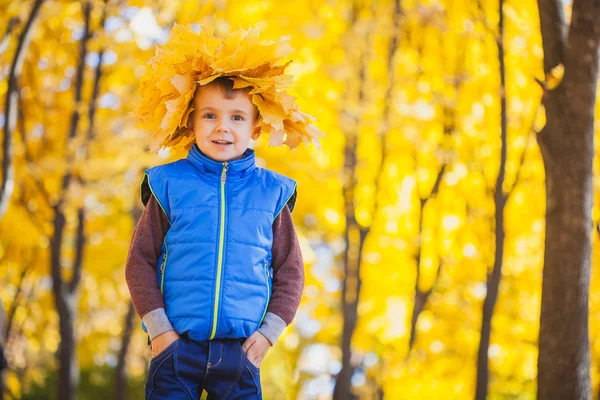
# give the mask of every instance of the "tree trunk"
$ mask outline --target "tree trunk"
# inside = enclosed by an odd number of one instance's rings
[[[66,221],[64,213],[61,209],[55,208],[54,227],[55,231],[51,241],[51,268],[53,283],[53,291],[55,303],[59,318],[60,345],[57,353],[59,364],[58,388],[57,398],[68,400],[74,399],[79,378],[79,371],[77,359],[75,331],[74,324],[76,317],[77,291],[81,275],[83,252],[85,244],[84,228],[85,213],[81,208],[78,213],[78,223],[75,254],[75,259],[73,276],[70,282],[66,282],[62,277],[62,268],[60,262],[61,249]]]
[[[0,335],[4,333],[4,345],[8,342],[10,337],[15,314],[17,310],[19,303],[19,299],[23,290],[25,278],[27,274],[33,267],[37,261],[38,256],[38,252],[36,251],[30,263],[24,267],[20,275],[19,280],[15,294],[13,296],[13,300],[10,307],[8,312],[6,314],[5,322],[3,331],[0,331]]]
[[[346,248],[344,252],[341,301],[342,305],[343,326],[341,343],[342,357],[342,368],[337,376],[333,396],[333,400],[348,400],[356,398],[351,389],[351,380],[355,367],[351,362],[352,351],[351,346],[352,337],[357,323],[357,308],[361,286],[360,271],[360,264],[362,249],[364,242],[364,232],[356,220],[354,205],[354,192],[356,185],[356,173],[358,136],[357,131],[360,115],[354,115],[348,123],[345,130],[346,141],[344,149],[343,186],[344,207],[346,224],[345,235]],[[366,46],[362,46],[360,53],[364,56],[359,61],[357,103],[361,104],[364,97],[364,82],[366,78],[366,71],[367,67],[363,51]],[[351,32],[354,28],[358,17],[359,5],[353,4],[350,26]],[[348,91],[346,97],[352,96]]]
[[[126,398],[127,383],[126,364],[126,360],[133,331],[133,325],[135,317],[134,309],[132,303],[130,303],[128,309],[125,319],[122,340],[122,345],[118,357],[118,361],[116,371],[115,400],[125,400]]]
[[[59,202],[53,207],[54,215],[53,225],[54,231],[51,240],[51,271],[55,304],[59,319],[60,346],[57,353],[59,364],[57,394],[57,398],[63,400],[71,400],[75,399],[79,378],[79,368],[77,358],[75,331],[74,324],[76,317],[78,287],[81,277],[84,250],[86,241],[85,234],[85,208],[79,208],[77,212],[78,221],[75,248],[75,253],[72,278],[69,282],[65,281],[62,275],[61,252],[66,221],[65,213],[67,192],[73,177],[72,168],[73,156],[67,149],[67,170],[61,180]],[[92,7],[91,2],[87,2],[83,4],[84,28],[84,34],[81,40],[81,44],[74,88],[75,94],[75,105],[72,113],[67,140],[72,140],[76,137],[80,119],[80,112],[79,107],[83,97],[83,82],[88,43],[91,37],[90,28],[90,18]],[[93,121],[88,122],[93,126]],[[92,98],[92,103],[96,100]]]
[[[423,225],[425,208],[429,200],[437,196],[443,177],[445,173],[447,164],[444,163],[438,172],[437,176],[430,194],[428,197],[420,199],[419,223],[419,244],[415,252],[415,265],[416,273],[415,286],[414,303],[411,318],[409,341],[408,350],[405,359],[408,359],[416,341],[417,333],[416,328],[419,317],[424,310],[426,304],[438,281],[441,271],[441,264],[438,268],[435,279],[429,289],[422,291],[419,285],[421,273],[421,261],[422,245]],[[444,134],[449,134],[453,131],[445,130]]]
[[[498,49],[500,84],[500,96],[501,108],[500,112],[501,126],[501,147],[500,164],[494,192],[495,214],[495,247],[494,264],[491,274],[486,274],[486,294],[483,305],[480,340],[478,352],[477,365],[476,400],[483,400],[487,399],[489,375],[488,356],[492,326],[492,319],[498,296],[502,273],[504,246],[505,242],[504,213],[507,197],[503,191],[503,186],[505,174],[507,157],[507,118],[506,81],[503,41],[504,37],[504,27],[503,8],[504,0],[499,0],[498,10],[499,16],[497,45]]]
[[[12,136],[16,120],[16,110],[18,78],[20,75],[24,58],[31,36],[31,31],[44,0],[36,0],[33,5],[28,19],[19,38],[18,44],[11,65],[7,78],[8,87],[5,98],[3,147],[2,170],[2,180],[0,183],[0,220],[6,211],[14,188],[14,170],[12,160]]]
[[[357,310],[361,285],[360,270],[360,264],[364,242],[367,231],[359,226],[355,216],[354,207],[354,189],[356,185],[355,178],[357,136],[353,135],[346,138],[345,157],[345,170],[347,170],[347,178],[350,182],[348,186],[344,185],[346,225],[345,235],[346,247],[344,254],[344,271],[342,289],[342,310],[343,320],[342,343],[342,368],[337,378],[333,396],[334,400],[351,399],[356,398],[351,389],[351,380],[354,370],[354,366],[351,362],[351,342],[357,321]]]
[[[352,126],[345,129],[346,139],[344,150],[344,170],[343,187],[344,207],[346,224],[345,235],[346,248],[344,254],[344,271],[342,285],[342,304],[343,326],[341,346],[342,354],[342,367],[336,379],[333,396],[333,400],[344,400],[357,398],[351,388],[351,380],[356,366],[351,363],[352,353],[351,345],[358,318],[358,308],[361,285],[360,271],[363,250],[366,239],[370,231],[370,226],[361,226],[356,219],[354,194],[357,184],[356,172],[357,168],[358,128],[361,119],[361,115],[354,115]],[[381,149],[381,158],[375,192],[382,186],[381,178],[387,155],[386,136],[390,123],[392,96],[395,82],[394,65],[395,54],[398,46],[399,24],[401,13],[401,7],[400,0],[395,0],[394,4],[393,27],[388,53],[387,65],[390,76],[385,96],[386,100],[383,116],[383,122],[378,133]],[[357,44],[358,40],[352,40],[352,46],[361,46],[360,56],[355,61],[355,65],[359,65],[357,101],[359,105],[364,102],[367,77],[368,58],[370,46],[366,37],[360,37],[361,44]],[[350,26],[351,32],[355,27],[360,9],[359,4],[353,4]],[[375,219],[379,206],[379,202],[376,198],[372,212],[372,219]],[[346,97],[351,96],[348,89]]]
[[[591,0],[574,0],[569,34],[561,2],[557,0],[538,0],[544,55],[544,70],[547,77],[557,66],[564,65],[564,77],[556,88],[546,87],[543,99],[547,123],[537,137],[544,163],[546,178],[546,228],[540,323],[538,369],[538,399],[591,399],[589,336],[588,332],[588,301],[590,277],[593,188],[592,162],[594,155],[594,111],[599,64],[600,20],[600,2]]]

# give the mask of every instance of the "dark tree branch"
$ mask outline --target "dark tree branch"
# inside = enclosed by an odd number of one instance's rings
[[[75,258],[73,268],[73,274],[72,279],[69,285],[70,294],[74,294],[78,287],[81,279],[85,246],[86,242],[85,229],[85,222],[86,216],[85,207],[83,206],[78,209],[78,222],[76,234],[75,253]],[[99,90],[102,73],[102,64],[104,49],[100,49],[98,63],[96,66],[94,76],[92,98],[91,96],[88,117],[89,126],[84,149],[86,153],[90,143],[94,139],[95,133],[95,112],[99,95]],[[100,29],[104,29],[103,28],[107,13],[107,0],[105,0],[102,16],[100,22]],[[81,175],[79,179],[82,185],[85,183]]]
[[[99,50],[98,57],[98,63],[96,66],[94,73],[93,90],[88,115],[89,127],[87,137],[87,143],[91,142],[95,137],[95,114],[97,106],[97,102],[99,95],[100,85],[102,74],[102,65],[105,48],[103,47]],[[106,20],[108,5],[108,0],[104,0],[104,5],[101,20],[100,18],[99,29],[104,29],[104,25]]]
[[[506,193],[507,202],[511,197],[515,189],[518,185],[520,181],[521,177],[522,169],[525,162],[526,157],[532,137],[532,133],[536,135],[539,133],[535,131],[535,123],[538,114],[542,107],[541,103],[537,108],[534,114],[532,122],[526,138],[526,143],[525,143],[523,152],[521,156],[513,184],[510,190]]]
[[[18,98],[18,130],[20,134],[24,149],[24,153],[27,163],[31,165],[35,164],[35,160],[29,149],[26,132],[25,109],[20,90],[17,90]],[[52,208],[52,204],[50,202],[50,194],[46,189],[44,185],[42,180],[32,174],[31,177],[35,185],[40,193],[43,200],[46,205],[50,208]]]
[[[397,0],[393,3],[395,4],[393,21],[392,36],[388,47],[387,68],[389,75],[386,89],[382,121],[378,135],[380,140],[380,147],[381,157],[376,176],[375,194],[376,193],[374,205],[372,212],[372,218],[375,219],[376,213],[380,208],[379,200],[380,196],[377,195],[383,185],[385,164],[388,156],[387,141],[387,134],[392,124],[391,119],[392,119],[391,104],[393,104],[393,93],[396,82],[396,74],[395,61],[399,48],[400,22],[402,12],[401,7],[400,0]]]
[[[76,242],[75,245],[75,258],[73,266],[73,273],[71,281],[69,284],[69,291],[72,295],[77,290],[81,279],[84,250],[86,241],[85,230],[85,210],[83,206],[78,209],[77,218]]]
[[[504,41],[504,17],[503,10],[504,0],[498,0],[498,13],[499,17],[498,30],[499,40],[497,41],[499,66],[501,102],[500,116],[501,128],[501,145],[500,164],[494,191],[495,215],[495,254],[492,274],[487,276],[486,286],[487,290],[483,305],[480,342],[478,352],[477,365],[476,400],[486,400],[488,393],[489,370],[488,363],[488,356],[492,325],[492,319],[501,281],[505,240],[504,213],[507,197],[503,190],[503,185],[506,171],[507,153],[507,114],[506,81]]]
[[[25,194],[26,186],[23,184],[23,188],[20,192],[18,201],[21,206],[27,213],[30,218],[30,220],[33,225],[40,234],[44,236],[48,236],[48,232],[45,228],[44,222],[31,210],[26,199]]]
[[[414,303],[411,319],[411,324],[408,349],[405,360],[409,359],[413,347],[416,341],[417,333],[416,328],[419,316],[423,311],[431,294],[436,286],[442,271],[442,265],[440,264],[437,270],[435,279],[430,287],[426,291],[421,290],[419,286],[421,273],[421,259],[422,247],[423,223],[425,209],[429,201],[437,196],[447,168],[450,163],[449,157],[443,156],[441,162],[441,166],[438,172],[429,196],[419,198],[420,202],[419,219],[418,223],[419,229],[419,243],[415,253],[415,267],[416,271]],[[443,109],[444,122],[443,127],[443,133],[445,137],[450,137],[455,134],[457,125],[456,108],[447,104]],[[459,72],[465,63],[466,51],[461,51],[456,63],[453,82],[455,93],[459,94],[464,79],[460,78]],[[414,153],[415,166],[417,163],[417,157]],[[421,193],[417,183],[417,193]],[[422,56],[422,50],[421,48],[418,55]]]
[[[88,43],[92,36],[90,28],[90,16],[92,6],[90,2],[86,2],[83,7],[84,9],[84,18],[85,22],[84,33],[80,43],[79,60],[76,71],[76,75],[74,88],[75,92],[74,107],[71,116],[71,121],[66,143],[67,171],[63,176],[59,198],[60,198],[59,205],[62,206],[66,192],[72,179],[74,154],[70,152],[68,144],[77,136],[77,132],[81,116],[80,107],[82,102],[84,73],[85,69],[85,62],[88,52]]]
[[[36,263],[39,257],[39,251],[34,251],[31,262],[24,267],[19,277],[19,282],[15,293],[11,305],[7,314],[7,322],[5,328],[4,336],[7,342],[8,341],[13,323],[14,317],[19,304],[19,298],[22,292],[25,279],[27,274]]]
[[[32,28],[42,4],[45,0],[36,0],[33,5],[32,9],[24,28],[19,38],[17,47],[7,78],[8,86],[5,99],[4,120],[3,154],[2,161],[2,180],[0,183],[0,218],[3,216],[7,209],[14,186],[14,174],[13,159],[12,136],[15,124],[16,109],[16,90],[18,79],[21,73],[24,58],[31,36]]]
[[[12,32],[16,26],[20,23],[20,19],[18,17],[14,17],[9,20],[6,31],[5,32],[0,43],[0,56],[4,53],[9,46],[10,39]]]
[[[544,70],[547,75],[554,67],[564,63],[564,55],[567,37],[567,28],[566,19],[563,7],[563,3],[559,0],[538,0],[540,17],[540,23],[544,54]]]

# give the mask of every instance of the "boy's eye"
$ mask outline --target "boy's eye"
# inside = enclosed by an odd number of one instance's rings
[[[208,113],[204,115],[204,119],[205,118],[213,119],[211,118],[214,117],[214,114],[210,113]]]
[[[240,115],[235,115],[234,114],[233,119],[238,121],[242,121],[245,119]]]

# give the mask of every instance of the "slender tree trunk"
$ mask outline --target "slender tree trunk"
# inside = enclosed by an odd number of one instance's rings
[[[37,259],[37,251],[34,256],[30,265],[26,265],[23,269],[19,278],[19,282],[6,318],[6,322],[4,326],[4,330],[2,333],[0,330],[0,334],[4,333],[4,343],[7,343],[9,339],[14,319],[15,314],[19,304],[19,299],[23,290],[25,278],[27,274],[30,270]]]
[[[57,354],[59,363],[57,398],[63,400],[74,400],[79,380],[79,371],[74,324],[76,317],[78,291],[83,261],[83,253],[85,246],[85,208],[79,208],[76,215],[78,219],[75,254],[72,278],[68,283],[62,276],[61,253],[66,222],[65,212],[67,191],[73,178],[72,170],[73,154],[67,153],[68,164],[67,169],[61,180],[59,202],[53,207],[54,215],[53,223],[54,231],[51,241],[51,271],[55,304],[59,318],[59,330],[61,341]],[[83,96],[83,86],[85,63],[88,50],[88,42],[91,38],[90,21],[92,6],[90,2],[84,2],[83,7],[83,13],[85,26],[81,44],[74,88],[75,94],[75,105],[71,118],[67,140],[72,140],[76,137],[81,115],[79,109]],[[94,121],[89,121],[91,125]]]
[[[490,342],[493,315],[498,296],[502,273],[504,247],[505,243],[504,213],[507,197],[503,191],[507,157],[507,112],[506,89],[506,79],[503,42],[504,38],[504,25],[503,8],[504,0],[499,0],[498,9],[499,17],[497,45],[498,49],[500,84],[500,96],[501,108],[500,112],[501,126],[501,146],[500,165],[494,192],[495,214],[495,251],[493,268],[491,273],[486,274],[486,286],[487,290],[483,305],[480,340],[478,352],[477,365],[476,400],[483,400],[487,399],[489,377],[488,354]]]
[[[135,318],[135,311],[131,302],[129,302],[128,309],[124,321],[124,328],[121,342],[122,342],[118,357],[118,361],[116,369],[115,400],[125,400],[126,398],[127,383],[126,364],[127,356],[133,332],[133,326]],[[131,218],[133,226],[135,227],[142,213],[142,209],[137,202],[131,211]]]
[[[5,98],[4,121],[4,129],[2,153],[2,179],[0,183],[0,220],[6,211],[14,188],[14,171],[12,159],[13,155],[12,142],[12,136],[16,121],[17,89],[18,81],[22,68],[24,57],[28,47],[33,26],[44,0],[36,0],[33,5],[30,14],[23,30],[19,38],[17,48],[15,52],[7,78],[8,86]]]
[[[420,239],[414,256],[416,273],[414,292],[413,308],[411,318],[409,341],[408,350],[406,354],[405,360],[408,360],[417,338],[417,325],[419,317],[425,309],[429,298],[438,283],[442,270],[442,261],[437,270],[435,280],[428,289],[422,290],[420,286],[421,268],[422,240]],[[424,228],[423,224],[425,209],[430,200],[437,197],[448,166],[451,162],[446,155],[446,158],[442,158],[441,165],[430,193],[427,197],[420,198],[419,221],[418,219],[419,233],[419,238],[422,238]],[[456,105],[445,104],[443,108],[443,129],[444,141],[453,136],[456,131],[457,120],[456,109]],[[459,48],[459,54],[454,71],[455,77],[453,87],[458,99],[464,79],[460,77],[461,71],[464,71],[464,67],[466,54],[466,50],[460,50],[460,46],[465,47],[464,43],[448,42],[444,47],[455,47]],[[447,65],[447,61],[442,58],[441,65]],[[416,151],[415,152],[415,166],[417,162]],[[448,151],[447,148],[441,147],[442,150]],[[417,194],[422,192],[417,188]],[[443,31],[441,35],[447,35]]]
[[[77,292],[80,281],[84,247],[85,247],[84,225],[85,213],[81,208],[78,212],[78,223],[73,277],[68,283],[62,278],[60,258],[66,220],[63,211],[55,208],[54,228],[55,232],[51,240],[51,266],[53,282],[53,291],[56,307],[59,317],[59,331],[61,340],[58,352],[59,370],[57,398],[67,400],[74,399],[79,379],[79,371],[77,359],[77,345],[74,324],[76,318]]]
[[[438,267],[435,280],[429,289],[424,291],[420,289],[421,259],[422,245],[420,244],[416,250],[415,261],[416,274],[415,285],[414,304],[411,318],[411,322],[408,351],[405,358],[408,359],[417,337],[416,327],[419,317],[425,308],[425,306],[439,278],[442,266]],[[429,196],[425,198],[420,198],[419,227],[419,235],[422,236],[423,232],[423,224],[425,208],[429,200],[437,196],[446,168],[447,164],[444,164],[438,172],[435,183]],[[422,244],[422,239],[418,241]]]
[[[538,399],[591,399],[589,336],[588,332],[588,301],[590,277],[593,188],[592,162],[594,155],[594,110],[599,67],[600,19],[600,3],[596,0],[573,0],[571,24],[567,25],[562,2],[558,0],[538,0],[544,55],[544,70],[547,76],[558,66],[564,65],[564,77],[557,87],[546,87],[543,100],[546,111],[546,124],[537,137],[544,163],[546,178],[546,228],[540,323],[538,369]]]
[[[352,351],[351,346],[352,337],[357,323],[357,308],[361,286],[360,271],[361,254],[364,242],[365,232],[359,225],[355,217],[354,200],[354,192],[356,185],[356,173],[358,136],[357,131],[360,116],[354,116],[353,121],[347,124],[345,133],[346,141],[344,149],[343,186],[344,207],[346,224],[345,235],[346,248],[344,254],[341,301],[342,305],[343,326],[341,343],[342,357],[342,367],[337,377],[333,395],[333,400],[350,400],[356,398],[351,389],[351,380],[355,367],[351,362]],[[361,104],[364,97],[364,82],[366,78],[366,64],[364,52],[361,47],[362,60],[358,60],[359,69],[357,101]],[[350,25],[352,31],[358,18],[359,6],[354,3]],[[352,96],[348,91],[347,97]]]
[[[351,362],[352,352],[351,345],[358,318],[358,305],[362,281],[360,277],[360,270],[363,250],[366,239],[370,232],[370,226],[361,226],[356,219],[354,194],[357,184],[357,167],[358,127],[361,117],[356,115],[351,127],[346,127],[346,141],[344,149],[344,168],[343,191],[346,226],[345,235],[346,248],[344,255],[344,272],[342,286],[342,310],[343,320],[342,343],[342,368],[337,377],[333,395],[334,400],[356,399],[356,395],[352,393],[351,380],[355,367]],[[375,190],[377,194],[382,184],[382,174],[387,157],[386,135],[390,127],[393,90],[395,83],[394,62],[399,40],[399,24],[401,16],[401,0],[395,0],[395,5],[393,19],[393,30],[388,51],[387,63],[390,76],[385,96],[386,100],[384,108],[383,120],[378,133],[381,149],[381,160],[378,167],[379,171]],[[361,40],[361,55],[355,64],[359,65],[358,78],[358,92],[356,96],[358,104],[362,104],[365,97],[366,75],[368,63],[369,44],[364,36]],[[352,31],[357,23],[360,5],[354,4],[353,6],[350,26]],[[372,219],[375,219],[379,206],[379,202],[376,198],[372,212]],[[348,90],[346,97],[351,96]]]
[[[11,36],[13,31],[20,23],[20,18],[18,17],[12,17],[8,22],[7,27],[1,41],[0,42],[0,56],[8,49]]]
[[[353,135],[352,137],[347,137],[345,151],[345,168],[349,185],[344,188],[346,224],[345,239],[347,246],[344,255],[344,273],[342,289],[342,304],[343,320],[342,343],[342,368],[337,378],[333,398],[337,400],[356,398],[351,389],[351,380],[354,370],[354,366],[351,362],[351,342],[357,321],[357,309],[361,285],[360,270],[360,264],[364,242],[367,231],[360,227],[356,219],[354,211],[354,189],[356,185],[355,178],[357,137]]]
[[[135,312],[132,303],[130,303],[128,309],[124,322],[124,326],[122,340],[121,339],[122,345],[118,357],[118,361],[116,370],[115,400],[126,400],[127,381],[126,366],[126,361],[133,330],[133,326],[135,318]]]

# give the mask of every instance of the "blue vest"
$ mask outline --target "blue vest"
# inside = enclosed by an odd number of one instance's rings
[[[170,223],[158,262],[158,281],[166,306],[166,313],[177,334],[187,333],[191,339],[199,341],[221,338],[247,338],[260,326],[266,312],[272,289],[271,251],[273,238],[272,223],[289,201],[291,210],[295,202],[296,182],[282,175],[256,166],[254,149],[247,149],[243,158],[229,162],[217,162],[203,155],[195,143],[185,159],[151,168],[146,171],[141,189],[142,201],[146,204],[151,192],[158,201]]]

